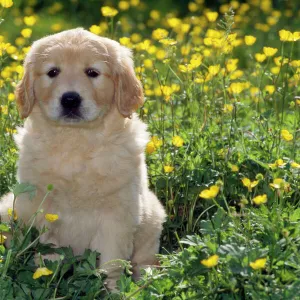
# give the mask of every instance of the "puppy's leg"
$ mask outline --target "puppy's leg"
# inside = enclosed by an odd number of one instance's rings
[[[155,195],[149,191],[147,200],[145,206],[144,217],[135,235],[134,240],[134,247],[133,254],[131,259],[133,267],[133,277],[135,280],[139,280],[141,268],[145,268],[150,265],[156,265],[158,262],[156,256],[159,250],[160,238],[163,226],[161,225],[164,223],[166,215],[164,210],[162,206]]]
[[[13,193],[9,193],[5,195],[0,199],[0,212],[1,222],[5,222],[9,221],[8,210],[10,207],[12,210],[13,206],[13,203],[14,197]],[[7,232],[6,232],[2,234],[7,238],[5,243],[7,247],[8,246],[10,245],[11,238],[11,234]]]
[[[9,193],[5,195],[0,199],[0,211],[1,221],[8,221],[8,210],[9,208],[13,208],[13,203],[14,197],[13,193]]]
[[[101,222],[96,234],[90,244],[90,249],[100,252],[100,268],[107,271],[107,276],[106,285],[111,290],[116,290],[116,283],[119,279],[124,266],[119,260],[129,260],[132,254],[133,248],[133,226],[132,219],[125,215],[125,213],[120,214],[114,213],[103,213],[100,217]]]

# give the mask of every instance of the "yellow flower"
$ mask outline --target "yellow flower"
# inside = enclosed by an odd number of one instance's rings
[[[271,96],[275,91],[275,86],[273,85],[266,85],[264,89],[266,90],[264,91],[267,91]]]
[[[233,111],[233,105],[231,104],[225,104],[223,108],[224,113],[229,113]]]
[[[252,200],[256,205],[260,205],[266,203],[267,201],[267,195],[265,194],[261,195],[259,195],[253,198]]]
[[[293,140],[293,134],[292,134],[287,130],[283,129],[282,131],[281,129],[281,138],[285,140],[285,141],[289,141]]]
[[[175,136],[172,138],[172,142],[174,146],[178,147],[182,147],[184,143],[184,140],[179,136]]]
[[[231,168],[232,172],[238,172],[239,170],[238,166],[236,165],[231,165]]]
[[[212,65],[208,67],[208,71],[211,76],[214,76],[218,74],[220,70],[220,66],[219,64],[217,65]]]
[[[119,9],[124,11],[129,9],[130,5],[131,4],[126,1],[120,1],[118,4]]]
[[[0,105],[0,113],[4,114],[5,115],[9,114],[8,113],[8,106],[6,105]]]
[[[182,22],[179,18],[174,18],[176,17],[168,19],[167,20],[168,25],[172,28],[176,28],[180,26]]]
[[[219,256],[215,254],[211,256],[206,259],[201,260],[200,263],[206,267],[209,268],[215,267],[218,264]]]
[[[56,214],[47,214],[46,213],[45,218],[48,222],[56,222],[54,221],[58,220],[59,216]]]
[[[229,88],[229,92],[233,94],[239,94],[245,89],[250,86],[247,85],[249,84],[238,82],[234,82],[230,84]]]
[[[62,29],[62,25],[58,23],[55,23],[51,25],[51,30],[55,32],[57,32],[61,30]]]
[[[157,150],[162,144],[164,142],[157,137],[155,136],[154,135],[148,143],[146,147],[146,153],[150,154]]]
[[[174,167],[167,165],[164,166],[164,171],[165,173],[169,173],[173,171],[174,169]]]
[[[152,32],[152,38],[156,40],[158,40],[165,39],[168,35],[169,34],[167,30],[160,28],[156,29]]]
[[[8,96],[8,101],[10,101],[10,102],[15,100],[15,95],[13,93],[9,93]]]
[[[292,37],[292,32],[288,31],[283,29],[284,30],[280,30],[279,32],[279,36],[281,41],[290,41],[290,40]]]
[[[275,75],[278,75],[280,71],[280,67],[276,66],[271,68],[271,73]]]
[[[277,53],[278,49],[270,47],[263,47],[263,51],[266,56],[269,57],[273,56]]]
[[[164,45],[168,46],[172,46],[177,44],[177,41],[173,39],[165,38],[163,39],[161,39],[158,41]]]
[[[151,141],[147,143],[146,148],[146,153],[149,154],[153,153],[156,149],[155,145],[154,145],[153,141]]]
[[[201,198],[207,199],[210,199],[215,198],[218,194],[220,189],[219,186],[215,185],[214,185],[212,186],[208,189],[203,190],[199,195]]]
[[[1,234],[0,235],[0,244],[4,244],[4,243],[7,238],[7,237]]]
[[[53,274],[53,271],[52,271],[45,267],[41,267],[43,268],[38,268],[33,275],[33,279],[37,279],[41,277],[42,276],[47,276]]]
[[[266,55],[265,54],[257,53],[255,55],[255,60],[256,58],[257,62],[261,63],[261,62],[265,61],[266,57]]]
[[[264,269],[266,264],[267,258],[261,258],[254,261],[255,262],[250,262],[250,264],[249,264],[252,269],[256,270],[260,269]]]
[[[26,28],[21,31],[21,35],[25,38],[30,38],[32,34],[32,29],[28,28]]]
[[[218,17],[218,13],[216,12],[207,12],[205,15],[207,18],[209,22],[214,22],[216,21]]]
[[[158,20],[160,17],[160,12],[157,10],[151,10],[150,13],[150,17],[155,20]]]
[[[251,182],[249,178],[243,178],[242,181],[243,185],[248,188],[249,192],[250,191],[260,182],[258,180],[254,181]]]
[[[94,25],[92,25],[89,29],[89,31],[97,35],[101,34],[102,30],[100,26]]]
[[[296,168],[299,169],[300,168],[300,164],[296,163],[297,162],[292,162],[291,165],[292,168]]]
[[[0,0],[0,3],[2,7],[7,8],[11,7],[13,5],[13,1],[11,0]]]
[[[101,12],[104,17],[113,17],[117,15],[118,14],[118,10],[116,10],[116,9],[109,6],[104,6],[102,7],[101,8]]]
[[[121,37],[119,40],[120,44],[125,46],[129,46],[131,43],[131,41],[129,37]]]
[[[288,191],[290,187],[290,184],[285,181],[284,179],[280,178],[275,178],[272,183],[269,184],[270,186],[276,189],[281,189],[285,191]]]
[[[24,23],[28,26],[32,26],[36,23],[37,19],[35,16],[25,16],[24,19]]]
[[[8,208],[8,216],[11,217],[12,217],[13,209],[12,208]],[[14,211],[14,220],[17,220],[18,218],[16,211],[15,209]]]
[[[277,159],[273,164],[269,164],[270,169],[271,168],[274,168],[284,166],[287,164],[281,159]]]
[[[249,46],[253,45],[256,41],[256,37],[249,35],[250,36],[245,36],[244,41],[245,39],[245,44]]]

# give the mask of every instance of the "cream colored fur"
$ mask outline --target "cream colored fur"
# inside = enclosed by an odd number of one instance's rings
[[[144,153],[145,146],[149,138],[145,124],[133,113],[132,118],[125,118],[141,103],[142,91],[135,77],[129,51],[115,42],[95,36],[81,29],[75,29],[45,38],[34,44],[25,64],[27,74],[19,85],[17,93],[21,114],[27,118],[23,128],[19,128],[15,138],[19,151],[18,171],[17,178],[19,183],[31,183],[37,187],[37,195],[31,202],[24,193],[17,201],[16,210],[20,218],[28,220],[38,207],[47,190],[47,185],[52,184],[55,188],[43,205],[44,213],[59,214],[59,220],[53,223],[47,222],[41,214],[36,225],[41,226],[45,225],[51,229],[43,238],[43,242],[51,242],[58,246],[71,246],[75,254],[81,254],[87,248],[101,252],[100,267],[108,270],[109,287],[114,289],[121,270],[108,261],[116,259],[131,260],[135,267],[134,272],[138,277],[140,267],[155,263],[165,212],[155,195],[149,190]],[[95,118],[95,113],[86,114],[86,120],[75,124],[66,123],[56,115],[56,119],[50,119],[54,110],[49,104],[59,103],[58,98],[63,92],[74,90],[81,94],[87,107],[96,107],[99,117]],[[105,69],[101,78],[86,78],[80,63],[88,64],[90,60],[99,67],[105,60]],[[61,74],[52,82],[44,73],[48,71],[42,67],[53,60],[57,65],[56,56],[61,54],[58,63],[63,65]],[[0,201],[0,212],[3,217],[7,214],[7,208],[12,206],[12,195],[8,194]],[[60,43],[60,47],[52,59],[50,46]],[[68,52],[73,51],[76,47],[75,61],[68,61]],[[91,51],[86,55],[89,42],[91,41]],[[122,77],[126,74],[126,82],[122,84]],[[80,43],[85,43],[85,47],[80,48]]]

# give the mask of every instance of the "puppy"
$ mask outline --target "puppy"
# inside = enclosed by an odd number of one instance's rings
[[[140,121],[134,112],[143,102],[143,93],[141,84],[135,76],[130,50],[112,40],[97,36],[83,29],[73,29],[42,38],[34,43],[25,60],[24,66],[25,72],[23,78],[16,88],[16,98],[21,118],[27,118],[23,128],[19,128],[15,140],[19,149],[19,156],[17,177],[19,183],[29,183],[37,187],[37,193],[33,201],[24,193],[17,199],[16,208],[18,216],[26,222],[37,209],[47,191],[47,185],[52,184],[54,188],[42,207],[45,213],[59,214],[59,220],[49,224],[41,214],[36,222],[40,226],[45,225],[51,230],[41,238],[46,242],[50,242],[58,246],[71,246],[75,254],[81,254],[87,248],[101,252],[100,266],[108,271],[108,287],[114,289],[121,270],[110,261],[118,259],[131,260],[136,278],[142,266],[154,263],[159,247],[159,241],[165,216],[164,210],[157,198],[148,187],[144,150],[149,137],[144,123]],[[3,217],[7,214],[7,208],[12,207],[13,195],[8,193],[0,202],[0,212]]]

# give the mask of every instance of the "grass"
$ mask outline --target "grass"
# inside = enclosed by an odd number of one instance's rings
[[[219,18],[213,22],[215,16],[204,10],[200,0],[189,4],[189,14],[177,20],[148,4],[136,6],[132,0],[128,11],[115,6],[121,12],[113,18],[99,19],[99,9],[93,1],[78,2],[70,18],[65,18],[69,10],[58,2],[47,7],[38,2],[26,6],[16,1],[12,8],[2,9],[4,36],[1,40],[0,107],[0,195],[12,188],[15,195],[35,188],[25,185],[15,185],[17,151],[12,138],[16,127],[23,123],[18,116],[13,95],[15,83],[21,78],[23,70],[20,65],[31,41],[52,31],[83,25],[98,34],[112,37],[134,50],[136,73],[144,86],[145,104],[138,112],[141,119],[147,123],[152,136],[146,150],[150,185],[165,206],[168,216],[162,237],[161,266],[157,269],[146,269],[143,278],[137,283],[132,283],[128,264],[124,261],[125,272],[119,283],[120,292],[113,295],[103,287],[104,274],[96,268],[96,260],[100,254],[87,250],[81,257],[74,257],[70,248],[54,249],[49,245],[41,245],[37,239],[46,229],[37,230],[30,224],[23,224],[20,219],[0,224],[2,235],[7,231],[14,231],[14,239],[10,249],[0,245],[0,299],[256,299],[299,299],[300,247],[300,155],[299,151],[300,87],[299,35],[279,31],[283,29],[295,32],[299,26],[296,1],[276,9],[269,5],[270,1],[250,1],[246,4],[231,3],[235,11],[224,5],[220,6]],[[41,262],[39,267],[46,267],[54,273],[35,279],[31,278],[38,267],[33,260],[34,253],[43,253],[57,251],[62,258],[55,262]],[[92,13],[85,19],[79,14],[75,21],[76,10],[84,7]],[[247,45],[246,34],[256,38],[254,45]],[[23,19],[24,14],[30,17],[33,25],[29,27],[30,19]],[[31,28],[33,33],[21,31],[25,28]]]

